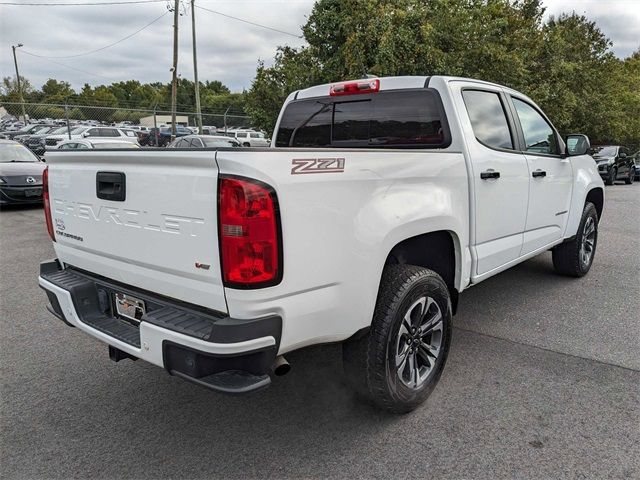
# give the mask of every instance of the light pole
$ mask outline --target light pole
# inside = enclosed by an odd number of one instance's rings
[[[23,94],[22,96],[22,91],[19,72],[18,67],[16,53],[16,49],[21,47],[24,45],[20,43],[16,46],[12,46],[13,55],[16,74],[17,85],[20,103],[21,103],[21,109],[22,113],[23,121],[26,125],[27,122]]]
[[[172,120],[171,131],[171,141],[175,139],[177,131],[176,126],[176,114],[177,92],[177,75],[178,53],[178,33],[179,11],[179,0],[175,0],[174,5],[174,26],[173,49],[172,85],[171,96],[171,116]]]
[[[199,84],[197,66],[196,40],[195,19],[195,0],[191,0],[192,28],[192,35],[193,57],[195,89],[196,113],[196,120],[198,128],[198,131],[201,135],[203,132],[202,117],[201,110],[199,88]]]

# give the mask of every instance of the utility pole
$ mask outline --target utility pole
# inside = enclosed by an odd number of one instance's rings
[[[228,107],[224,113],[223,120],[224,118],[224,132],[226,136],[227,134],[227,115],[231,107]]]
[[[197,66],[196,40],[195,19],[195,0],[191,0],[192,28],[193,63],[194,72],[195,90],[196,112],[196,120],[198,128],[198,131],[201,135],[203,132],[202,117],[201,110],[199,88],[199,84]]]
[[[21,47],[24,45],[20,43],[16,46],[12,46],[13,55],[16,74],[17,85],[19,96],[19,100],[21,104],[21,109],[22,113],[23,121],[26,125],[27,122],[25,108],[20,79],[18,68],[16,53],[16,49]]]
[[[180,0],[174,0],[174,28],[173,51],[172,85],[171,96],[171,116],[172,120],[171,141],[175,139],[177,133],[176,124],[176,115],[177,93],[177,75],[178,53],[178,33],[179,11],[179,6]]]

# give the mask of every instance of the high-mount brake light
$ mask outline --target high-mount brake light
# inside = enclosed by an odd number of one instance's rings
[[[336,96],[356,94],[373,93],[378,92],[380,88],[380,79],[366,79],[368,80],[353,81],[351,82],[339,83],[331,85],[330,90],[330,96]]]
[[[44,170],[42,175],[43,191],[43,198],[45,218],[48,233],[54,243],[56,241],[55,236],[52,219],[51,212],[50,200],[49,196],[48,173],[48,165]]]
[[[233,288],[259,288],[277,284],[282,276],[282,259],[279,215],[276,195],[273,188],[257,180],[241,177],[221,176],[219,181],[218,202],[218,209],[221,263],[224,285]]]

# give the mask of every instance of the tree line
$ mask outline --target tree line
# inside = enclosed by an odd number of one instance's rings
[[[55,105],[69,105],[68,114],[70,118],[119,121],[126,120],[135,120],[148,115],[150,110],[165,112],[171,111],[171,84],[158,82],[144,84],[136,80],[129,80],[93,87],[87,83],[77,93],[68,82],[49,78],[40,89],[34,88],[29,80],[21,76],[21,86],[24,102]],[[246,115],[244,108],[246,93],[233,93],[221,82],[216,80],[200,82],[201,105],[203,113],[222,114],[228,109],[230,115]],[[195,112],[195,83],[186,79],[180,79],[178,83],[177,98],[177,111],[182,112]],[[4,77],[0,89],[0,101],[9,102],[19,102],[19,94],[15,77]],[[64,108],[56,107],[37,107],[36,112],[38,117],[63,118]],[[20,108],[14,105],[6,110],[15,115],[19,115]],[[95,108],[81,107],[88,106]]]

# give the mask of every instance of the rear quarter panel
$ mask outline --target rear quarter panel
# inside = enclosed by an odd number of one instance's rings
[[[344,340],[371,322],[383,267],[390,250],[402,240],[430,231],[447,230],[454,234],[458,256],[465,258],[458,263],[457,281],[462,285],[468,277],[468,192],[465,163],[462,153],[445,151],[391,150],[325,150],[321,152],[287,149],[266,149],[262,151],[219,151],[216,158],[221,174],[241,175],[266,182],[276,190],[280,207],[283,239],[283,280],[278,286],[255,290],[225,289],[229,314],[236,318],[251,318],[274,313],[282,316],[284,324],[281,353],[312,344]],[[312,174],[292,174],[293,160],[314,158],[344,158],[344,171]]]

